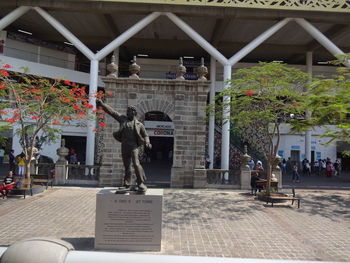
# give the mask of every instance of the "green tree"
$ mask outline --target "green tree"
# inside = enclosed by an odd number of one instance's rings
[[[267,194],[270,194],[270,188],[271,176],[273,165],[276,165],[276,158],[280,140],[280,128],[282,124],[289,122],[292,116],[303,116],[303,90],[308,81],[308,75],[298,69],[279,63],[265,63],[261,62],[258,66],[237,70],[230,82],[230,87],[221,93],[222,102],[216,105],[216,117],[222,119],[223,110],[230,105],[230,114],[229,118],[223,121],[230,121],[232,129],[238,129],[244,141],[257,150],[264,156],[267,162]],[[225,102],[224,96],[232,97],[230,102]]]
[[[303,131],[311,129],[314,127],[321,126],[324,128],[324,132],[321,137],[325,137],[329,138],[328,143],[338,140],[344,141],[350,144],[350,69],[345,67],[339,67],[336,74],[329,78],[322,78],[314,79],[310,85],[308,92],[306,93],[305,108],[308,109],[310,117],[299,121],[293,121],[292,123],[294,131]],[[339,60],[331,62],[334,64],[339,65],[345,60],[349,60],[350,54],[339,57]]]
[[[52,80],[37,76],[33,76],[25,73],[25,68],[23,73],[10,71],[11,65],[4,65],[0,70],[0,97],[1,99],[0,112],[2,119],[11,124],[20,138],[20,143],[25,155],[25,163],[26,177],[30,179],[30,164],[36,150],[35,146],[40,137],[49,139],[61,132],[59,125],[66,124],[79,119],[81,124],[88,117],[88,112],[92,110],[93,106],[88,103],[88,96],[84,87],[80,87],[74,83],[68,81]]]

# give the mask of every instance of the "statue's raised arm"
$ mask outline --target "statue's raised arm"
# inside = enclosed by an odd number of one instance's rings
[[[115,110],[110,106],[98,98],[96,100],[96,105],[97,107],[101,106],[104,111],[115,119],[119,122],[121,122],[122,121],[120,117],[122,116],[119,112]]]

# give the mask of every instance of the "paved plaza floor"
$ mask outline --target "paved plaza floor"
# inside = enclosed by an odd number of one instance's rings
[[[245,190],[205,190],[183,189],[164,189],[164,200],[162,246],[161,252],[151,252],[157,254],[247,258],[278,259],[334,261],[350,261],[350,191],[348,187],[342,188],[340,184],[338,189],[322,189],[326,187],[297,189],[297,194],[301,195],[301,208],[290,206],[290,202],[271,207],[257,200]],[[0,246],[10,245],[14,242],[25,238],[37,236],[49,236],[63,239],[73,244],[77,250],[94,250],[94,240],[96,193],[102,188],[64,187],[55,187],[44,192],[25,199],[19,196],[13,196],[5,200],[0,200],[0,220],[2,228],[0,232]]]

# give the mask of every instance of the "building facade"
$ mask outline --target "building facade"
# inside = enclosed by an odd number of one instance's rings
[[[288,1],[208,1],[159,0],[155,1],[82,1],[55,1],[19,0],[14,3],[0,2],[0,29],[9,32],[1,35],[3,55],[1,59],[15,67],[26,66],[33,69],[32,74],[41,74],[48,77],[60,77],[64,76],[73,81],[89,85],[91,104],[95,104],[94,95],[99,87],[105,87],[99,75],[104,75],[108,57],[113,53],[116,55],[120,76],[127,77],[130,61],[134,55],[144,58],[175,61],[180,57],[186,57],[189,64],[204,57],[210,70],[211,89],[208,102],[213,102],[216,90],[221,90],[227,87],[225,81],[231,78],[232,71],[240,65],[247,63],[253,64],[259,61],[282,61],[288,64],[303,67],[311,75],[318,71],[331,72],[323,64],[333,59],[335,55],[349,52],[350,35],[349,28],[349,4],[345,1],[302,1],[298,0]],[[225,169],[229,168],[229,123],[223,123],[221,149],[221,168]],[[88,129],[83,133],[86,138],[85,163],[93,164],[95,155],[95,135],[92,129]],[[211,116],[208,131],[209,135],[208,152],[212,164],[214,156],[214,120]],[[311,159],[313,140],[309,131],[304,137],[305,158]],[[160,76],[156,66],[149,61],[149,68],[143,73],[145,77]],[[21,53],[17,44],[22,39],[30,55]],[[189,76],[195,74],[189,65]],[[33,37],[38,40],[28,44]],[[160,62],[157,67],[166,68]],[[96,123],[90,123],[92,128]],[[172,70],[171,65],[167,70]]]

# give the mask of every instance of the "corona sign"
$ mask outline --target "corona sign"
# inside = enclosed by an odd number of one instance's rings
[[[172,137],[174,136],[174,132],[173,130],[169,130],[153,129],[147,129],[147,132],[148,136],[153,137],[151,136],[162,137]]]

